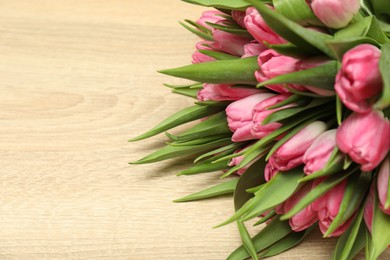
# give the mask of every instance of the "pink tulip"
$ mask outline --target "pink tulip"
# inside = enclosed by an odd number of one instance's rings
[[[245,26],[244,19],[246,15],[246,12],[242,11],[233,10],[231,13],[231,15],[234,21],[243,28],[247,28]]]
[[[244,22],[246,27],[248,31],[259,43],[263,43],[264,41],[271,44],[277,44],[286,43],[286,41],[269,27],[259,13],[254,7],[251,7],[246,10],[246,15],[244,19]]]
[[[310,146],[305,153],[303,157],[303,163],[305,164],[304,171],[307,175],[309,175],[320,170],[324,168],[328,161],[333,151],[336,146],[336,130],[334,129],[325,132],[318,136]]]
[[[233,101],[237,100],[256,94],[264,92],[263,90],[252,88],[244,88],[232,87],[232,85],[224,84],[213,84],[205,83],[202,88],[198,93],[197,97],[199,101],[206,101],[210,100],[215,101]]]
[[[328,27],[336,29],[344,27],[351,21],[355,14],[357,14],[360,8],[360,4],[359,0],[311,0],[311,7],[318,19]]]
[[[273,94],[265,93],[258,94],[252,95],[234,102],[228,105],[226,109],[227,119],[230,130],[233,132],[232,141],[237,142],[254,139],[256,138],[251,135],[252,123],[252,111],[256,104],[274,95]]]
[[[344,180],[321,197],[312,203],[313,210],[317,211],[318,216],[319,220],[319,226],[322,233],[325,234],[334,219],[337,215],[339,211],[340,207],[346,188],[347,180]],[[334,237],[339,236],[344,233],[351,223],[353,218],[351,218],[337,228],[330,236]],[[313,186],[318,185],[322,180],[318,179],[314,181]]]
[[[390,123],[388,119],[385,119],[383,113],[375,110],[369,112],[360,114],[356,113],[351,114],[341,125],[338,129],[336,135],[336,142],[341,151],[349,155],[354,162],[361,164],[361,170],[366,171],[370,171],[379,165],[389,151],[390,147]]]
[[[368,195],[367,196],[364,209],[364,219],[367,227],[371,234],[372,230],[372,226],[374,210],[374,190],[372,185]]]
[[[291,96],[291,94],[279,94],[266,99],[256,105],[253,110],[253,124],[251,134],[257,138],[262,138],[279,128],[282,124],[277,122],[273,122],[262,125],[263,120],[268,116],[273,113],[279,110],[294,106],[295,105],[289,105],[274,109],[267,109],[270,107],[277,104]]]
[[[203,12],[201,16],[196,22],[198,24],[202,26],[208,28],[206,29],[212,30],[212,27],[207,24],[206,22],[212,23],[216,23],[220,21],[226,19],[221,16],[225,14],[221,12],[216,10],[208,10],[204,12]]]
[[[244,55],[241,57],[243,58],[255,56],[257,56],[262,52],[267,49],[265,46],[255,41],[251,41],[253,42],[248,43],[245,45],[244,46]]]
[[[239,156],[232,158],[228,165],[231,166],[235,166],[239,165],[244,158],[244,156],[242,155],[240,156]],[[245,172],[255,161],[255,160],[253,161],[247,165],[239,169],[236,173],[240,176],[245,173]],[[238,153],[246,150],[250,148],[251,145],[249,145],[244,148],[236,150],[234,153]]]
[[[356,112],[361,113],[367,112],[371,109],[376,97],[381,93],[383,86],[381,74],[379,70],[379,60],[382,52],[375,46],[367,44],[362,44],[350,50],[344,54],[342,62],[342,67],[338,73],[336,78],[335,89],[338,95],[346,107]]]
[[[312,206],[311,204],[296,214],[291,218],[290,217],[289,223],[292,229],[297,232],[304,230],[308,228],[318,221],[317,212],[313,210]],[[276,214],[284,214],[288,212],[303,198],[309,193],[312,188],[312,183],[307,183],[291,196],[281,205],[275,208]]]
[[[281,146],[278,148],[270,158],[265,168],[265,178],[268,182],[278,171],[286,171],[294,168],[298,166],[303,163],[303,156],[306,151],[318,136],[322,134],[326,129],[326,124],[320,121],[317,121],[310,124],[301,130]]]
[[[383,212],[387,214],[388,215],[390,215],[390,207],[386,208],[385,209],[385,204],[386,202],[389,189],[389,185],[390,165],[390,157],[387,157],[383,162],[379,171],[377,183],[377,187],[379,200],[379,206]]]
[[[225,52],[236,56],[240,56],[244,55],[244,45],[245,45],[251,41],[251,39],[246,37],[235,34],[230,33],[217,29],[213,28],[212,31],[213,36],[214,40],[210,45],[211,48]],[[223,23],[219,22],[217,23],[223,25]]]
[[[263,82],[278,76],[298,71],[299,60],[294,58],[282,55],[271,49],[263,51],[258,58],[258,64],[260,69],[255,72],[255,76],[258,82]],[[282,84],[275,84],[273,85],[267,85],[266,87],[279,93],[289,93],[289,90]],[[301,86],[290,85],[288,86],[298,90],[304,91],[305,89]]]
[[[193,53],[192,58],[192,62],[193,64],[207,62],[212,61],[216,60],[215,59],[207,55],[200,53],[199,50],[214,50],[208,46],[213,42],[207,41],[201,41],[197,43],[195,47],[196,47],[196,51]]]

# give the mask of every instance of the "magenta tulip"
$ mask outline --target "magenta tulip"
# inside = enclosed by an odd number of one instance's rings
[[[282,55],[271,49],[263,51],[258,58],[258,64],[260,69],[255,72],[255,76],[258,82],[263,82],[278,76],[298,71],[298,65],[300,61],[294,58]],[[266,87],[279,93],[289,93],[289,90],[282,84],[274,84],[272,85],[267,85]],[[299,90],[304,91],[305,89],[301,86],[296,86],[290,84],[289,87]]]
[[[221,12],[216,10],[206,10],[208,11],[204,11],[201,16],[196,22],[198,24],[202,26],[208,28],[206,29],[212,30],[212,27],[207,24],[207,22],[212,23],[216,23],[222,20],[224,20],[226,19],[221,16],[225,14]]]
[[[210,47],[208,46],[212,43],[209,41],[200,41],[195,45],[196,49],[192,56],[192,62],[193,64],[207,62],[212,61],[216,60],[215,59],[207,55],[201,53],[199,50],[214,50]]]
[[[265,178],[268,182],[278,171],[286,171],[294,168],[298,166],[303,163],[303,156],[306,151],[318,136],[322,134],[326,129],[326,123],[319,121],[317,121],[310,124],[301,130],[286,142],[278,148],[270,158],[265,168]]]
[[[230,130],[233,132],[232,141],[237,142],[254,139],[256,138],[251,134],[252,124],[252,111],[256,104],[274,95],[273,94],[267,93],[258,94],[252,95],[234,102],[230,104],[226,109],[227,119]]]
[[[325,234],[334,219],[337,215],[339,211],[340,207],[346,188],[347,180],[344,180],[321,197],[313,202],[312,205],[313,210],[317,211],[318,216],[319,220],[319,226],[322,233]],[[353,218],[351,218],[337,228],[330,236],[334,237],[339,236],[344,233],[351,223]],[[313,184],[313,187],[317,185],[323,180],[316,179]]]
[[[266,99],[256,105],[253,110],[253,121],[252,132],[251,130],[252,135],[259,139],[264,137],[279,128],[282,124],[277,122],[273,122],[263,125],[262,123],[265,118],[274,112],[283,109],[294,106],[295,105],[289,105],[274,109],[268,109],[268,108],[281,102],[287,99],[292,94],[279,94]]]
[[[342,67],[338,73],[336,78],[335,89],[342,102],[350,109],[356,112],[361,113],[367,112],[371,110],[377,96],[381,93],[383,86],[381,74],[379,70],[379,60],[382,52],[375,46],[367,44],[362,44],[350,50],[344,54],[342,61]]]
[[[303,157],[303,163],[305,164],[304,171],[307,175],[309,175],[320,170],[324,168],[328,161],[333,151],[336,146],[336,130],[334,129],[325,132],[318,136],[310,146],[305,153]]]
[[[198,93],[197,97],[199,101],[206,101],[210,100],[215,101],[233,101],[237,100],[256,94],[264,92],[263,90],[252,88],[244,88],[232,87],[232,85],[224,84],[211,84],[205,83],[202,88]]]
[[[389,151],[390,147],[390,121],[384,117],[383,113],[375,110],[373,110],[368,113],[353,113],[344,121],[338,129],[336,135],[336,142],[341,151],[349,155],[354,162],[361,164],[361,169],[364,171],[370,171],[379,165]]]
[[[244,58],[249,57],[256,56],[260,55],[260,53],[267,49],[265,46],[255,41],[253,41],[245,45],[244,46],[244,55],[241,57]]]
[[[246,11],[246,15],[244,21],[246,28],[251,35],[260,43],[266,42],[270,44],[277,44],[286,43],[286,41],[269,27],[259,13],[254,7],[249,7]]]
[[[328,27],[338,29],[346,26],[351,21],[355,14],[357,14],[360,8],[360,0],[311,0],[311,7],[314,13],[320,21]]]
[[[388,215],[390,215],[390,206],[386,208],[385,206],[389,190],[389,185],[390,165],[390,157],[388,156],[383,162],[380,168],[378,176],[377,185],[378,194],[379,200],[379,206],[383,212],[387,214]]]

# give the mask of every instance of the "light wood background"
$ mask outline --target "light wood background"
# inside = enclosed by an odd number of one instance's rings
[[[174,204],[172,200],[211,185],[218,177],[217,173],[188,177],[175,177],[176,173],[185,167],[185,163],[174,161],[142,166],[130,166],[127,162],[139,159],[166,140],[162,134],[154,139],[128,144],[127,139],[142,133],[162,119],[190,103],[188,99],[172,95],[162,82],[177,83],[182,81],[157,74],[155,70],[189,64],[196,38],[179,26],[177,21],[186,18],[195,19],[203,9],[174,0],[137,1],[133,0],[0,0],[0,255],[0,259],[223,259],[241,243],[235,225],[217,229],[210,228],[233,213],[231,200],[227,197],[188,204]],[[329,259],[334,240],[321,240],[318,231],[300,246],[273,259]]]

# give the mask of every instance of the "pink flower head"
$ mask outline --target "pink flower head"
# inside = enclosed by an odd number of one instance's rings
[[[265,171],[265,178],[268,182],[278,171],[286,171],[294,168],[303,163],[303,156],[306,151],[318,136],[322,134],[326,129],[326,124],[320,121],[317,121],[310,124],[301,130],[286,142],[278,148],[270,158],[266,166]]]
[[[344,180],[321,197],[312,203],[313,210],[318,211],[319,225],[320,229],[323,234],[325,234],[334,219],[337,215],[339,211],[340,207],[346,188],[347,180]],[[351,223],[353,218],[351,218],[344,223],[333,232],[330,236],[339,236],[344,233]],[[323,180],[314,180],[313,186],[317,185]]]
[[[289,221],[291,227],[294,231],[298,232],[306,229],[313,225],[318,219],[317,212],[313,210],[312,206],[311,204],[293,216]],[[311,183],[307,183],[290,197],[286,200],[278,210],[277,214],[284,214],[291,210],[297,203],[309,193],[312,187]]]
[[[244,19],[246,15],[247,14],[243,11],[232,10],[231,15],[234,21],[243,28],[247,28],[245,26]]]
[[[370,171],[379,165],[389,151],[390,147],[390,123],[388,119],[385,119],[383,113],[375,110],[373,110],[367,113],[353,113],[341,124],[336,133],[336,142],[341,151],[349,155],[354,162],[361,164],[361,169],[364,171]]]
[[[311,7],[318,19],[328,27],[338,29],[346,26],[352,19],[355,14],[357,14],[360,8],[360,4],[359,0],[311,0]]]
[[[271,49],[269,49],[264,51],[259,55],[258,60],[258,64],[260,69],[255,72],[255,76],[258,82],[263,82],[278,76],[298,71],[299,60],[294,58],[282,55]],[[289,93],[288,89],[282,84],[275,84],[273,85],[267,85],[266,87],[279,93]],[[301,86],[290,85],[288,86],[298,90],[306,90]]]
[[[387,214],[388,215],[390,215],[390,207],[386,208],[385,209],[385,205],[387,198],[389,188],[388,183],[389,185],[390,165],[390,157],[387,157],[383,162],[379,171],[377,183],[377,187],[379,200],[379,206],[383,212]]]
[[[240,156],[239,156],[232,158],[228,165],[231,166],[236,166],[240,164],[241,162],[245,157],[242,155]],[[255,161],[255,160],[253,161],[247,165],[243,167],[237,171],[237,174],[241,176]],[[236,150],[234,153],[240,153],[238,152],[244,151],[250,148],[251,145],[249,145],[244,148]]]
[[[249,7],[246,11],[246,15],[244,19],[244,22],[246,27],[248,31],[259,43],[263,43],[263,41],[267,42],[271,44],[277,44],[286,43],[286,41],[269,27],[264,20],[257,10],[257,9],[253,7]],[[268,7],[271,8],[272,10],[272,7]]]
[[[253,56],[257,56],[263,51],[267,49],[264,45],[259,43],[255,41],[251,41],[253,42],[248,43],[245,45],[244,46],[244,56],[243,54],[242,58],[252,57]]]
[[[252,95],[229,104],[226,110],[228,124],[231,131],[234,132],[232,139],[233,142],[237,142],[254,139],[256,138],[251,135],[252,123],[252,111],[256,104],[274,95],[273,94],[265,93],[258,94]]]
[[[304,171],[307,175],[309,175],[320,170],[324,168],[328,161],[333,151],[336,146],[336,130],[334,129],[325,132],[318,136],[310,146],[305,153],[303,157],[303,163],[305,164]]]
[[[225,14],[221,12],[216,10],[208,10],[204,12],[203,12],[201,16],[196,22],[198,24],[202,26],[208,28],[206,29],[212,30],[212,26],[211,28],[206,22],[212,23],[216,23],[220,21],[226,19],[221,16]]]
[[[293,106],[294,105],[289,105],[274,109],[267,109],[270,107],[277,104],[291,96],[290,94],[279,94],[264,100],[256,105],[253,110],[253,124],[251,134],[257,138],[262,138],[279,128],[282,124],[277,122],[273,122],[263,125],[262,124],[263,120],[268,116],[274,112],[279,110]]]
[[[198,42],[195,46],[196,47],[196,51],[192,54],[192,62],[193,64],[207,62],[212,61],[216,60],[215,59],[207,55],[200,53],[199,50],[213,50],[209,45],[213,42],[209,41],[204,41],[206,40]]]
[[[211,48],[225,52],[231,54],[231,55],[240,56],[244,55],[244,46],[251,41],[251,39],[246,37],[241,36],[236,34],[229,33],[222,30],[217,29],[213,28],[212,31],[213,36],[214,40],[210,45]],[[217,23],[223,25],[222,21]]]
[[[342,67],[338,73],[336,78],[335,89],[342,102],[350,109],[356,112],[361,113],[367,112],[371,109],[377,95],[381,93],[383,87],[382,78],[379,69],[379,60],[382,52],[375,46],[368,44],[361,44],[345,53],[342,62]]]
[[[264,92],[265,91],[253,88],[233,88],[232,85],[226,84],[213,84],[205,83],[202,88],[198,93],[197,97],[199,101],[206,101],[210,100],[215,101],[233,101],[237,100],[256,94]]]

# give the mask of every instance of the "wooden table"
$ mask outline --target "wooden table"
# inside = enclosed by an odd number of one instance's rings
[[[191,103],[188,99],[172,95],[162,82],[179,83],[183,81],[157,74],[155,70],[188,64],[196,38],[178,25],[177,21],[186,18],[195,19],[203,9],[177,1],[167,0],[138,1],[130,0],[67,0],[59,1],[37,0],[0,0],[0,72],[1,77],[0,98],[0,259],[223,259],[241,243],[235,225],[217,229],[210,228],[234,212],[229,197],[186,204],[173,204],[172,200],[211,185],[218,177],[217,173],[188,177],[176,177],[175,173],[184,168],[184,162],[171,161],[163,163],[140,166],[131,166],[127,164],[146,154],[166,140],[163,134],[153,139],[130,144],[126,140],[143,132],[165,117]],[[318,231],[300,246],[273,259],[329,259],[334,240],[321,240]]]

